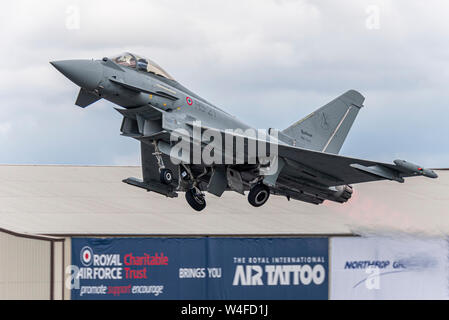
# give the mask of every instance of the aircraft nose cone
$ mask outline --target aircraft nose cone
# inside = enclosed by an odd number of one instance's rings
[[[91,91],[98,87],[103,75],[102,71],[102,67],[98,61],[90,60],[66,60],[64,61],[56,61],[50,62],[54,67],[69,79],[76,84],[81,87],[87,90]]]

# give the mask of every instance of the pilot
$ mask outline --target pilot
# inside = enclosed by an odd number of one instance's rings
[[[115,62],[121,65],[133,68],[137,67],[136,66],[136,60],[132,55],[126,54],[127,55],[122,55],[115,59]]]
[[[145,59],[139,59],[137,62],[137,69],[143,71],[147,72],[148,70],[148,61]]]

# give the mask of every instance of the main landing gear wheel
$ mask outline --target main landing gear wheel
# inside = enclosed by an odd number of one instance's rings
[[[160,179],[161,183],[168,185],[170,185],[173,181],[173,174],[171,170],[167,169],[162,169],[160,173]]]
[[[268,187],[266,185],[262,184],[256,184],[250,191],[248,196],[248,200],[251,205],[255,207],[260,207],[264,205],[268,200],[270,195],[270,191]]]
[[[191,188],[193,189],[188,190],[185,195],[187,201],[191,207],[195,210],[199,212],[205,209],[206,207],[206,203],[204,195],[200,192],[200,190],[196,188]]]

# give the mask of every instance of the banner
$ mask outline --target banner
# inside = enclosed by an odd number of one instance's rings
[[[407,237],[394,239],[390,238],[331,238],[331,266],[330,299],[449,299],[448,276],[448,247],[446,239],[422,238],[413,238]]]
[[[68,269],[66,284],[71,286],[71,299],[77,299],[215,299],[328,299],[328,240],[324,238],[111,238],[107,239],[87,238],[72,238],[72,264]]]

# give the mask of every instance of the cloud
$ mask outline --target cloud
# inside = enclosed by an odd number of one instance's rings
[[[2,149],[9,151],[0,153],[0,162],[17,163],[72,163],[87,164],[138,163],[138,143],[118,136],[121,118],[111,108],[111,103],[100,102],[84,111],[73,106],[78,89],[49,65],[48,61],[75,58],[99,58],[127,50],[151,57],[187,87],[253,126],[284,128],[349,89],[358,89],[368,98],[343,149],[344,154],[387,161],[403,156],[427,166],[447,167],[449,148],[446,138],[449,134],[447,103],[449,96],[446,85],[449,81],[449,48],[443,40],[449,36],[449,23],[445,14],[449,8],[448,1],[435,1],[431,4],[406,1],[357,0],[329,1],[258,0],[224,1],[195,0],[191,1],[88,1],[84,0],[39,2],[22,0],[4,3],[0,16],[0,34],[4,48],[0,54],[0,124],[9,123],[8,139],[0,139]],[[366,25],[369,14],[366,9],[370,5],[379,8],[379,29],[368,29]]]
[[[11,131],[12,125],[10,122],[2,122],[4,123],[0,123],[0,138],[6,137],[9,133]]]

